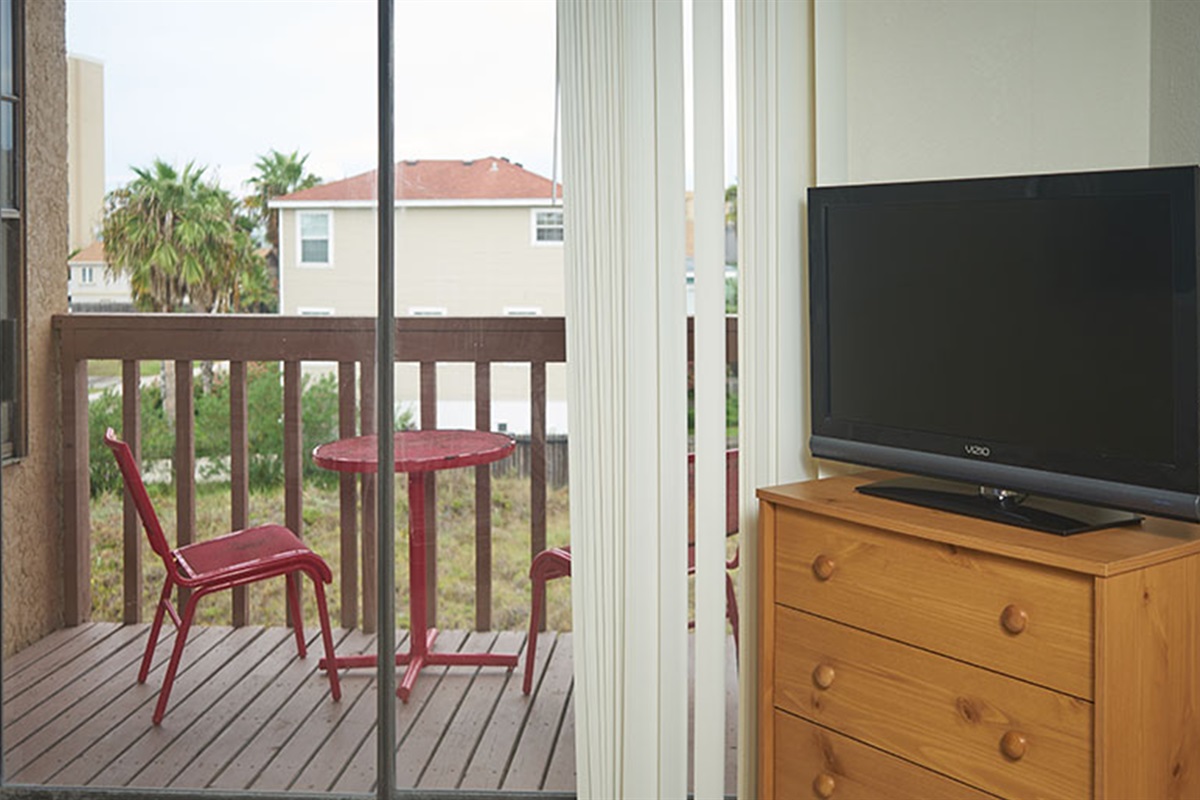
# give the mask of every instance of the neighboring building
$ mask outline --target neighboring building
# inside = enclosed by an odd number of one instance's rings
[[[128,275],[122,274],[114,279],[108,275],[103,243],[93,242],[69,259],[68,301],[71,312],[101,312],[106,313],[127,312],[135,310],[131,300],[131,289]]]
[[[480,159],[403,161],[396,164],[396,316],[446,316],[565,315],[562,208],[552,198],[552,181],[503,158],[489,157]],[[277,198],[270,205],[280,210],[280,313],[373,316],[377,313],[376,171],[372,171]],[[513,432],[528,431],[528,372],[496,364],[493,368],[493,422]],[[439,424],[446,427],[474,427],[473,373],[450,364],[439,369]],[[558,369],[548,374],[548,430],[566,431],[565,378]],[[416,370],[400,369],[396,396],[401,403],[416,408]]]
[[[72,253],[83,249],[97,240],[103,216],[105,192],[104,95],[104,67],[100,61],[70,54],[67,58],[67,123],[68,205],[68,224],[69,246]]]
[[[503,158],[488,157],[469,161],[449,160],[406,161],[396,164],[396,316],[427,314],[453,316],[498,316],[510,314],[560,315],[564,314],[562,208],[551,204],[551,181]],[[324,313],[342,315],[374,315],[376,311],[376,173],[372,171],[277,198],[271,205],[280,210],[280,311],[284,314]]]

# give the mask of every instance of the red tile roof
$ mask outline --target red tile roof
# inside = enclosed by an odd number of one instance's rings
[[[93,241],[68,260],[72,264],[105,263],[105,253],[103,243],[99,241]]]
[[[455,160],[434,160],[404,161],[396,163],[396,200],[458,200],[543,199],[549,202],[551,194],[551,181],[503,158],[486,157],[469,161]],[[377,171],[373,170],[343,180],[326,183],[277,198],[278,201],[370,201],[376,198]],[[562,187],[559,183],[558,192],[561,198]]]

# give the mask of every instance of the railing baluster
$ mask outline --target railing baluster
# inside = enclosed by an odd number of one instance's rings
[[[123,492],[124,521],[123,526],[123,610],[122,619],[124,624],[136,624],[141,622],[141,605],[143,588],[142,551],[143,534],[132,496],[126,488]],[[140,463],[141,456],[140,439],[140,377],[139,362],[134,360],[124,360],[122,366],[122,438],[130,447],[135,463]]]
[[[531,391],[530,396],[531,416],[529,465],[531,485],[531,560],[546,548],[547,507],[546,502],[546,364],[539,361],[531,364]],[[541,597],[535,599],[534,603],[541,603],[541,608],[545,608],[543,584]],[[541,629],[545,630],[547,614],[541,616]]]
[[[436,472],[429,472],[425,477],[424,485],[425,489],[424,505],[426,552],[427,622],[430,627],[437,627],[437,551]],[[425,361],[420,364],[420,404],[421,414],[420,427],[424,430],[432,430],[437,428],[437,368],[436,362]]]
[[[64,374],[61,383],[63,425],[62,430],[64,512],[65,539],[64,544],[64,609],[65,623],[73,627],[89,620],[91,611],[90,572],[89,445],[88,420],[87,361],[72,354],[64,342],[62,361]]]
[[[284,408],[284,455],[285,509],[285,525],[299,537],[303,539],[302,495],[303,491],[303,469],[301,407],[301,371],[299,361],[290,360],[284,362],[283,404]],[[300,587],[296,586],[303,616],[303,593],[299,592]],[[289,626],[296,625],[288,608],[287,621]]]
[[[341,627],[349,629],[357,626],[358,581],[357,536],[357,489],[356,476],[351,473],[339,473]],[[338,363],[338,396],[339,436],[343,438],[354,437],[357,431],[356,406],[356,386],[355,361]]]
[[[229,361],[230,398],[230,436],[231,530],[240,530],[249,526],[249,471],[247,371],[246,361]],[[249,610],[247,589],[243,586],[234,588],[232,595],[232,624],[236,627],[249,625]]]
[[[486,631],[491,629],[492,572],[491,508],[491,465],[482,465],[475,468],[476,520],[476,631]],[[491,426],[490,362],[475,362],[475,413],[477,430],[488,431]]]
[[[177,546],[182,546],[195,542],[195,453],[194,420],[193,365],[191,360],[176,360],[175,364],[176,428],[174,465],[176,485],[176,530]],[[186,604],[191,592],[180,586],[178,597],[180,609]]]
[[[362,482],[362,596],[363,620],[362,629],[364,633],[374,633],[377,629],[377,556],[378,550],[376,504],[377,476],[373,474],[365,474],[361,476]],[[376,433],[375,407],[376,403],[374,358],[364,358],[360,363],[360,384],[361,400],[360,423],[362,435]]]

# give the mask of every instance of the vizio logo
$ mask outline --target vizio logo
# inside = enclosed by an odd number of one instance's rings
[[[986,446],[978,444],[968,444],[964,446],[964,450],[968,455],[986,458],[991,456],[990,448]]]

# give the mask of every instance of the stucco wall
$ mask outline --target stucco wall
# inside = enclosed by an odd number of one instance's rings
[[[65,17],[64,0],[39,0],[25,3],[25,33],[26,261],[26,327],[28,438],[27,457],[3,468],[3,552],[4,652],[17,650],[63,624],[63,607],[59,403],[57,355],[51,328],[51,314],[66,312],[67,197]]]

